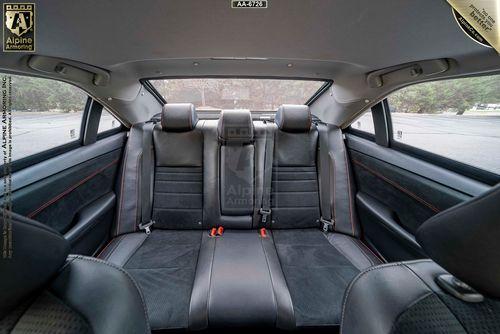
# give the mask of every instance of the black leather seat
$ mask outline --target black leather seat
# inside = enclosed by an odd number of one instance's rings
[[[351,196],[354,192],[347,176],[349,168],[341,133],[338,128],[322,129],[325,125],[321,124],[317,126],[313,123],[309,107],[304,105],[282,105],[277,112],[275,122],[277,126],[275,137],[271,200],[272,217],[270,226],[281,265],[292,299],[297,327],[339,326],[340,320],[342,298],[349,282],[362,270],[381,263],[380,259],[358,238],[358,228]],[[330,184],[325,184],[322,194],[318,186],[318,179],[323,176],[319,167],[320,154],[325,154],[336,168],[324,168],[325,173],[335,172],[330,189]],[[326,210],[332,210],[335,226],[334,230],[326,233],[320,229],[320,219]],[[328,203],[324,208],[320,204],[320,198]],[[318,149],[320,142],[325,143],[319,154]],[[322,140],[321,136],[328,136],[328,140]],[[332,196],[331,202],[327,196]]]
[[[446,210],[426,221],[417,231],[417,240],[432,260],[421,260],[388,264],[371,268],[358,275],[349,286],[344,299],[341,332],[346,334],[357,333],[500,333],[500,242],[500,204],[500,184],[484,194]]]
[[[148,123],[132,126],[124,158],[117,218],[116,236],[98,256],[126,269],[135,278],[144,293],[152,329],[204,329],[208,327],[247,326],[263,326],[290,329],[298,327],[339,325],[341,300],[348,282],[363,269],[381,262],[358,238],[358,229],[350,191],[344,192],[351,184],[343,179],[348,168],[342,137],[324,153],[339,160],[334,162],[342,167],[335,179],[337,228],[340,232],[323,233],[320,228],[321,211],[318,184],[318,147],[321,134],[312,122],[308,106],[282,106],[277,113],[277,124],[253,121],[249,111],[224,111],[219,120],[198,120],[192,104],[166,104],[163,109],[161,122],[152,128],[154,169],[152,216],[155,222],[151,235],[138,230],[143,202],[141,196],[141,161],[144,157]],[[270,133],[275,136],[271,184],[271,216],[263,225],[259,211],[263,198],[266,145]],[[208,230],[222,225],[225,230],[223,236],[210,237]],[[268,227],[266,237],[259,236],[257,227]],[[342,135],[336,127],[334,135]]]
[[[69,243],[58,233],[46,226],[12,213],[12,219],[0,219],[1,225],[12,231],[12,244],[4,244],[4,239],[0,240],[5,257],[0,260],[0,286],[2,290],[0,306],[0,333],[108,333],[150,333],[146,308],[140,292],[134,281],[127,272],[120,268],[104,261],[89,257],[72,255],[68,257]]]
[[[199,123],[193,104],[167,104],[163,109],[160,123],[147,133],[146,127],[153,124],[138,124],[133,126],[126,149],[123,165],[115,236],[98,256],[124,268],[135,278],[143,292],[148,309],[152,330],[186,328],[188,325],[189,305],[201,240],[203,225],[203,150],[204,140],[202,131],[203,121]],[[142,202],[141,182],[152,182],[152,218],[155,222],[150,235],[138,230]],[[142,180],[140,171],[143,165],[145,135],[152,136],[154,152],[149,163],[155,167],[150,169],[155,180]]]

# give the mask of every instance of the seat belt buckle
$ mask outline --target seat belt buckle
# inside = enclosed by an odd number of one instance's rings
[[[259,214],[261,214],[262,218],[261,216],[261,221],[262,223],[266,223],[267,221],[268,216],[272,215],[271,214],[271,209],[266,210],[261,208],[260,210],[259,208]]]
[[[139,225],[139,229],[145,231],[146,235],[150,235],[151,233],[151,228],[153,224],[154,226],[155,221],[151,220],[147,223],[140,223]]]
[[[259,231],[259,233],[260,237],[265,238],[267,238],[268,237],[266,228],[261,228]]]
[[[327,220],[322,217],[321,216],[320,221],[321,227],[324,233],[325,232],[333,231],[335,226],[335,220],[333,219]]]

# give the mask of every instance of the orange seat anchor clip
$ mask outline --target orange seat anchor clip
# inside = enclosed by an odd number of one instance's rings
[[[268,235],[267,236],[267,232],[266,228],[261,228],[259,231],[259,233],[262,238],[266,238]]]
[[[221,226],[217,227],[215,227],[211,228],[210,233],[209,231],[209,236],[212,237],[222,236],[224,231],[224,228]]]

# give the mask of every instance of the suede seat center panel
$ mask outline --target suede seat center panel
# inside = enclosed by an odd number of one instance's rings
[[[239,327],[263,325],[285,329],[300,327],[337,326],[340,321],[340,304],[349,281],[360,271],[378,263],[378,259],[368,252],[356,237],[333,232],[325,234],[319,228],[321,213],[318,161],[319,130],[311,121],[309,109],[305,106],[279,108],[277,115],[273,157],[270,167],[271,177],[269,188],[272,217],[265,226],[269,229],[267,237],[261,237],[255,227],[260,226],[258,208],[263,187],[261,175],[264,168],[262,137],[262,122],[252,122],[250,115],[233,112],[225,113],[226,122],[197,121],[193,106],[184,104],[168,104],[164,107],[161,124],[156,124],[153,129],[154,163],[151,214],[156,223],[151,234],[122,230],[99,256],[123,267],[134,277],[143,292],[153,330],[172,329],[205,329],[211,327]],[[246,188],[244,206],[228,207],[222,193],[226,189],[240,186]],[[225,165],[225,161],[240,161],[242,154],[251,166],[235,178],[226,172],[240,169],[238,164]],[[210,238],[207,231],[216,226],[225,226],[222,235]],[[135,206],[142,206],[138,186]],[[130,155],[136,160],[143,148],[135,147],[139,153]],[[140,184],[136,178],[122,181]],[[336,196],[335,200],[348,200],[346,196]]]
[[[202,231],[171,231],[155,230],[129,260],[124,267],[134,278],[139,285],[143,293],[148,310],[151,325],[152,329],[181,328],[187,328],[188,322],[190,299],[201,241]]]

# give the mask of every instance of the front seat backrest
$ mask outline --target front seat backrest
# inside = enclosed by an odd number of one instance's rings
[[[12,232],[10,240],[2,238],[0,242],[7,256],[0,260],[0,286],[2,293],[0,308],[0,332],[73,333],[104,333],[108,334],[119,333],[150,333],[147,315],[141,294],[132,278],[123,270],[104,261],[89,257],[68,255],[70,245],[59,233],[39,223],[19,215],[3,211],[8,217],[2,216],[0,220],[3,227]]]
[[[422,260],[393,263],[370,268],[359,274],[350,284],[344,297],[341,327],[341,333],[463,333],[500,333],[500,262],[498,258],[500,253],[500,184],[487,192],[473,199],[455,206],[429,219],[417,231],[417,240],[432,260]]]

